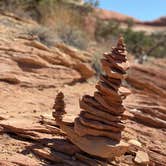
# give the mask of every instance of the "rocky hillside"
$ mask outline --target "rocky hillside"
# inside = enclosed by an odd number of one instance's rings
[[[86,52],[82,52],[63,44],[58,44],[52,48],[48,48],[48,47],[37,40],[37,36],[32,35],[28,35],[28,30],[32,29],[36,26],[39,26],[35,23],[23,20],[19,20],[10,14],[7,16],[1,13],[0,18],[0,23],[1,39],[0,43],[1,59],[1,67],[2,69],[0,73],[1,77],[1,81],[8,82],[12,84],[20,84],[21,86],[32,87],[49,87],[72,82],[91,77],[94,73],[92,69],[89,65],[91,61],[91,56]],[[58,79],[61,78],[60,82],[55,80]],[[50,76],[49,81],[47,80]],[[53,72],[56,70],[58,72]]]
[[[80,111],[79,104],[80,97],[86,94],[92,95],[95,90],[95,79],[86,80],[94,75],[94,72],[90,65],[93,56],[89,53],[81,51],[63,44],[56,44],[52,47],[48,47],[40,42],[37,37],[28,33],[31,28],[38,26],[38,24],[32,21],[22,19],[11,14],[0,13],[0,31],[1,35],[0,42],[0,90],[1,88],[0,103],[0,165],[22,165],[26,166],[49,165],[69,165],[73,166],[84,165],[102,165],[131,166],[139,165],[162,166],[166,166],[166,133],[165,129],[166,125],[166,88],[165,59],[152,60],[142,65],[135,64],[130,60],[130,69],[126,84],[133,93],[124,101],[125,106],[128,110],[124,117],[124,123],[126,127],[123,135],[123,139],[129,141],[132,148],[123,156],[108,161],[88,155],[80,150],[77,146],[73,145],[66,137],[65,133],[60,130],[52,116],[53,106],[55,97],[59,90],[64,91],[67,115],[65,118],[67,123],[71,123]]]

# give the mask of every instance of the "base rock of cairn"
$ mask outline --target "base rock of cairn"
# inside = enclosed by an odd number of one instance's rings
[[[89,154],[104,158],[113,158],[117,156],[120,156],[126,152],[129,148],[128,144],[121,140],[121,134],[125,127],[122,121],[125,109],[122,103],[123,101],[130,92],[125,88],[121,86],[122,82],[125,78],[129,65],[126,57],[127,53],[122,37],[120,37],[118,41],[117,46],[109,53],[105,53],[104,57],[101,61],[103,70],[104,70],[105,74],[101,75],[98,83],[96,86],[97,91],[95,92],[93,96],[85,95],[80,101],[80,107],[82,110],[78,117],[75,119],[73,127],[67,125],[62,121],[56,120],[60,127],[66,134],[68,138],[73,144],[77,145],[80,149]]]

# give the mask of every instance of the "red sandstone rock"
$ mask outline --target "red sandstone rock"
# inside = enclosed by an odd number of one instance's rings
[[[84,166],[84,163],[80,162],[81,161],[76,161],[71,158],[73,157],[68,155],[55,151],[54,151],[49,148],[44,147],[41,145],[39,146],[35,146],[29,147],[36,155],[40,157],[53,162],[57,164],[60,163],[65,164],[63,165],[78,166],[76,165]]]
[[[120,130],[124,129],[124,125],[123,124],[119,122],[120,123],[114,122],[112,122],[106,119],[99,117],[96,116],[87,112],[83,111],[82,111],[80,116],[87,118],[87,119],[96,120],[103,123],[107,124],[111,126],[113,126],[120,129]]]
[[[8,157],[7,161],[8,161],[14,164],[22,166],[40,166],[41,164],[41,162],[36,161],[38,160],[32,159],[29,157],[22,154],[18,154]]]
[[[118,132],[122,131],[122,129],[115,127],[110,125],[104,124],[103,123],[96,120],[97,121],[90,119],[91,120],[81,117],[81,114],[80,116],[80,121],[83,125],[88,126],[92,128],[98,129],[101,130],[109,131]]]
[[[112,79],[104,75],[100,75],[100,80],[104,82],[109,86],[111,87],[116,91],[118,90],[120,83],[121,85],[121,80],[116,79],[118,80]]]
[[[99,109],[89,105],[90,104],[83,102],[85,101],[80,101],[80,107],[85,110],[87,111],[85,112],[88,112],[99,117],[101,117],[107,120],[109,120],[113,122],[119,122],[121,117],[120,116],[116,116],[109,114],[111,113],[106,112],[103,110],[99,110]]]
[[[126,78],[122,75],[114,71],[111,71],[111,68],[109,67],[104,63],[102,63],[103,67],[103,69],[107,75],[111,78],[116,79],[123,79]]]
[[[71,141],[73,143],[79,147],[80,147],[81,151],[82,149],[83,151],[93,155],[102,157],[103,158],[111,158],[111,159],[115,157],[116,156],[120,156],[125,153],[128,149],[129,148],[128,144],[125,143],[121,141],[122,142],[118,143],[115,141],[106,137],[87,136],[80,137],[74,130],[72,126],[68,126],[61,123],[60,126],[62,130],[66,132],[67,136]]]
[[[116,105],[113,103],[109,103],[109,101],[104,99],[104,97],[100,94],[102,93],[95,92],[94,94],[94,98],[102,105],[106,108],[107,112],[109,112],[114,115],[119,115],[125,111],[123,110],[125,110],[123,106],[116,104]]]
[[[65,112],[66,114],[65,109],[64,94],[61,92],[59,92],[56,97],[55,102],[53,108],[54,109],[56,110],[53,112],[53,117],[56,118],[61,118],[63,114],[64,116]]]
[[[18,165],[5,160],[0,160],[0,166],[16,166]]]
[[[74,130],[78,135],[82,137],[83,136],[89,135],[94,136],[102,136],[107,137],[116,141],[120,141],[121,136],[120,132],[116,133],[118,132],[113,132],[105,130],[100,130],[86,126],[87,125],[82,124],[80,119],[75,119],[75,123]]]
[[[141,113],[141,111],[137,110],[136,110],[132,111],[132,112],[137,120],[141,121],[152,126],[159,128],[166,128],[166,121],[158,118],[156,117],[154,117],[146,113]]]

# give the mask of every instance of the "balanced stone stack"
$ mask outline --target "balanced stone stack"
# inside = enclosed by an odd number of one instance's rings
[[[85,95],[80,101],[80,106],[82,110],[78,118],[75,119],[74,127],[74,131],[81,137],[85,136],[106,137],[110,139],[115,141],[120,142],[121,138],[121,133],[124,129],[124,124],[122,123],[123,115],[125,109],[122,104],[123,100],[129,93],[129,91],[123,87],[121,87],[122,82],[125,78],[127,69],[129,68],[128,62],[126,58],[127,52],[122,37],[120,37],[116,47],[111,49],[113,50],[109,53],[104,53],[104,57],[101,61],[103,70],[104,70],[105,74],[101,74],[100,79],[96,87],[97,91],[94,92],[94,96]]]
[[[52,116],[56,119],[62,119],[62,114],[63,116],[66,112],[65,113],[65,109],[64,94],[61,92],[59,92],[56,97],[55,102],[53,108],[54,110],[55,108],[55,110],[52,115],[54,115]]]

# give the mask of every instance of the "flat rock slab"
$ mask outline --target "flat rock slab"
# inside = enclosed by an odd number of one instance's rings
[[[28,148],[32,150],[30,151],[33,151],[33,153],[42,159],[48,160],[53,162],[54,164],[61,163],[71,166],[85,166],[85,164],[77,160],[73,160],[72,157],[72,156],[67,155],[63,153],[55,151],[49,148],[45,147],[41,145],[37,146],[38,145],[35,145]]]
[[[73,144],[68,140],[64,139],[66,138],[60,138],[62,137],[58,138],[56,135],[57,138],[56,139],[54,135],[54,138],[50,139],[44,138],[46,139],[40,140],[40,143],[55,150],[56,151],[61,152],[68,155],[73,155],[77,153],[81,152],[81,151],[78,147]]]
[[[8,161],[14,164],[22,166],[40,166],[42,163],[36,160],[22,154],[18,154],[8,157]]]
[[[121,141],[122,142],[118,143],[117,142],[112,140],[108,138],[103,137],[85,136],[82,137],[75,133],[73,127],[68,126],[61,124],[61,126],[60,126],[63,131],[65,131],[67,136],[70,140],[72,142],[80,148],[80,149],[89,154],[100,157],[109,159],[119,156],[123,155],[124,153],[128,151],[129,147],[130,146],[126,143]]]
[[[19,119],[21,118],[17,119],[13,118],[14,119],[11,119],[0,121],[0,126],[4,128],[4,130],[14,131],[15,132],[19,132],[34,131],[44,133],[52,133],[51,129],[46,127],[45,126],[38,123],[36,123],[29,119]],[[58,127],[54,126],[52,126],[52,128],[54,127],[55,132],[60,132],[60,129]]]
[[[24,138],[30,138],[28,139],[38,140],[46,138],[53,138],[52,134],[53,135],[57,134],[58,135],[64,135],[64,134],[60,129],[55,126],[45,125],[46,126],[41,125],[38,123],[34,123],[30,120],[26,119],[7,119],[9,120],[0,121],[0,124],[1,132],[5,133],[9,132],[10,133],[15,133],[15,134],[20,136]]]
[[[17,165],[11,162],[4,160],[0,160],[0,166],[17,166]]]

